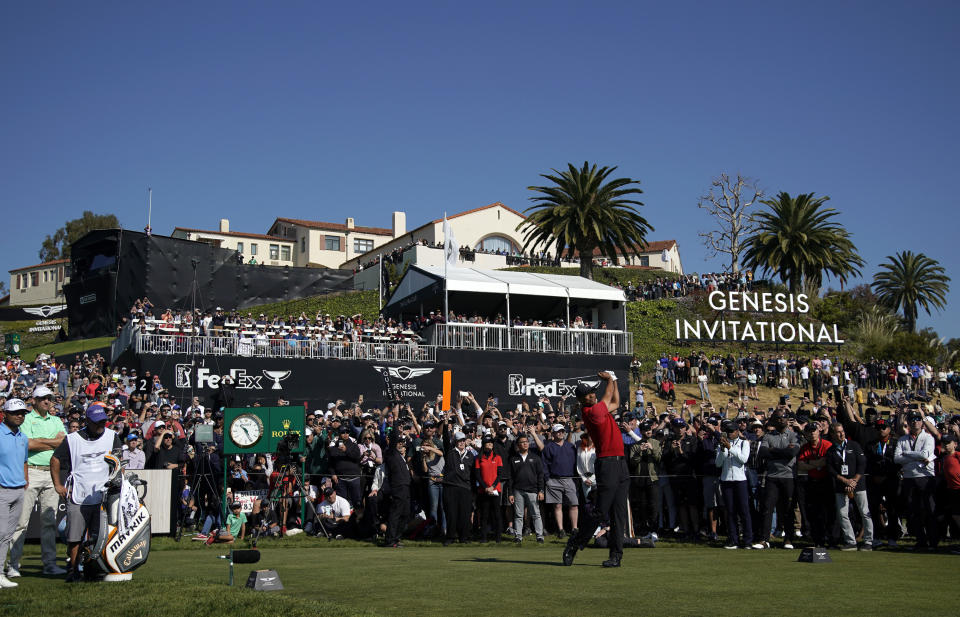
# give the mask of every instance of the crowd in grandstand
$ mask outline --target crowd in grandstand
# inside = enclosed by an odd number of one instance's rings
[[[223,458],[223,406],[232,404],[224,388],[212,400],[178,400],[156,376],[104,365],[103,357],[87,357],[68,368],[50,357],[28,364],[9,358],[3,367],[0,388],[3,398],[20,397],[31,407],[39,386],[68,434],[83,426],[85,408],[95,401],[106,406],[110,427],[121,436],[128,468],[174,469],[181,485],[179,521],[197,526],[195,539],[211,542],[301,531],[316,535],[377,540],[394,547],[407,537],[457,541],[544,541],[548,533],[562,537],[577,527],[579,508],[591,508],[595,454],[573,399],[540,397],[524,400],[520,406],[501,405],[495,392],[483,399],[467,392],[444,411],[436,399],[419,404],[336,400],[306,411],[302,479],[281,468],[283,454]],[[650,545],[666,534],[683,541],[759,549],[775,544],[789,549],[799,542],[869,551],[879,545],[896,546],[908,535],[917,550],[934,549],[958,538],[960,518],[960,456],[956,452],[960,415],[948,415],[942,402],[927,403],[915,396],[926,385],[911,374],[898,385],[899,398],[859,407],[856,392],[844,388],[752,411],[745,401],[675,405],[645,400],[641,389],[632,407],[618,410],[617,417],[631,465],[631,542]],[[253,505],[239,534],[228,532],[242,514],[231,511],[231,520],[223,518],[219,485],[226,466],[230,502],[254,494]],[[821,359],[819,370],[844,374],[846,367]],[[211,425],[213,441],[197,441],[197,426]],[[677,367],[668,362],[662,379],[678,378]],[[306,498],[306,517],[300,516],[299,495]],[[602,528],[595,541],[604,543]]]

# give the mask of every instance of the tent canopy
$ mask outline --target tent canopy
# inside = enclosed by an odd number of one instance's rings
[[[447,269],[446,278],[447,290],[450,294],[451,310],[466,312],[465,308],[490,315],[505,312],[506,298],[509,294],[512,315],[543,318],[566,317],[567,305],[584,309],[604,303],[612,308],[612,303],[623,303],[626,299],[622,290],[578,276],[544,274],[512,271],[484,270],[457,267]],[[411,265],[384,307],[384,314],[420,314],[424,309],[433,310],[443,306],[444,268],[439,266]]]

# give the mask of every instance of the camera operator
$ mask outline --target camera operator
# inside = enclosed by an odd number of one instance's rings
[[[328,445],[328,456],[333,474],[332,479],[339,493],[355,508],[360,507],[362,496],[361,461],[361,453],[358,445],[351,436],[352,429],[348,426],[349,422],[342,422],[339,427],[336,436]]]
[[[349,522],[353,511],[348,501],[337,493],[335,487],[327,487],[324,491],[324,499],[319,505],[319,519],[331,537],[337,539],[342,539],[349,534]]]
[[[661,506],[657,469],[661,461],[662,453],[660,442],[653,437],[653,423],[646,419],[638,428],[641,436],[640,440],[630,446],[629,455],[630,466],[633,476],[633,486],[637,508],[634,516],[637,521],[637,531],[644,539],[657,540],[658,516]]]
[[[401,537],[406,528],[409,521],[411,504],[410,496],[411,478],[412,474],[407,459],[407,449],[408,443],[405,437],[395,431],[390,436],[390,444],[383,465],[390,488],[390,499],[389,514],[385,542],[385,546],[395,548],[402,548]],[[367,437],[372,440],[372,434]]]
[[[184,440],[175,437],[175,432],[172,428],[168,428],[163,421],[157,421],[153,427],[154,440],[146,442],[145,454],[147,462],[147,468],[154,469],[169,469],[174,470],[178,468],[182,458]]]

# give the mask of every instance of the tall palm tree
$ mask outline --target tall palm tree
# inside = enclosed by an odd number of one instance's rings
[[[864,263],[845,228],[833,220],[839,213],[834,209],[823,206],[829,197],[814,197],[814,193],[800,194],[795,198],[781,191],[775,199],[761,201],[769,208],[756,214],[757,230],[746,242],[744,261],[748,267],[777,276],[794,293],[800,292],[806,282],[819,287],[825,276],[838,278],[844,284],[849,276],[859,275],[859,269]]]
[[[615,263],[620,256],[643,251],[646,246],[646,234],[654,228],[640,215],[635,206],[643,206],[642,202],[629,198],[642,193],[638,181],[626,178],[607,179],[618,167],[600,167],[585,162],[579,170],[570,163],[565,171],[552,170],[554,174],[540,174],[554,185],[527,187],[539,195],[529,198],[536,203],[524,212],[529,215],[516,229],[524,232],[524,250],[554,249],[558,258],[565,250],[576,251],[580,257],[580,275],[592,279],[592,259],[595,249]]]
[[[922,253],[915,254],[910,251],[903,251],[887,258],[888,262],[880,265],[880,271],[875,274],[872,286],[880,302],[894,311],[902,309],[907,328],[911,332],[915,332],[919,305],[930,315],[931,308],[944,309],[950,279],[937,261],[928,257]]]

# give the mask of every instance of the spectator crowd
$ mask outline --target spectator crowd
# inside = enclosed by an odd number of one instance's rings
[[[155,376],[106,366],[102,357],[83,357],[69,367],[49,357],[27,364],[9,357],[3,367],[0,388],[4,400],[22,398],[32,414],[41,400],[66,434],[82,427],[85,409],[95,402],[105,407],[109,426],[123,441],[122,457],[130,468],[171,469],[178,479],[175,505],[178,528],[195,529],[194,539],[212,543],[302,532],[330,538],[349,537],[400,547],[405,538],[432,539],[445,543],[474,541],[544,542],[549,534],[561,538],[577,529],[581,509],[593,507],[595,453],[574,399],[541,397],[524,400],[520,405],[501,405],[496,392],[481,398],[462,392],[448,411],[440,409],[440,398],[420,404],[337,400],[306,412],[303,451],[224,457],[224,399],[178,401]],[[616,413],[632,474],[628,545],[652,545],[666,535],[682,542],[702,542],[730,548],[793,548],[802,543],[865,551],[907,543],[913,550],[932,550],[957,541],[960,512],[960,456],[956,452],[960,418],[914,396],[925,387],[911,377],[905,396],[862,406],[844,388],[794,402],[784,397],[775,408],[748,410],[745,402],[664,404],[640,399]],[[227,475],[229,514],[221,512],[223,469]],[[663,380],[682,379],[669,362]],[[605,544],[603,526],[594,533],[597,545]],[[249,512],[241,512],[240,500],[249,502]]]

